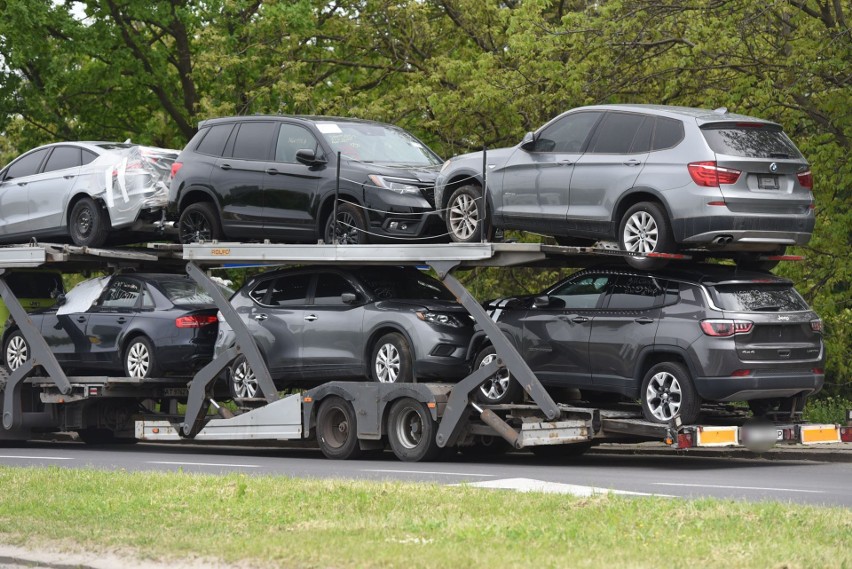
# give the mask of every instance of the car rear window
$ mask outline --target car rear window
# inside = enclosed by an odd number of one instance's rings
[[[777,312],[810,310],[807,303],[792,286],[784,284],[771,284],[748,283],[742,284],[718,285],[712,288],[716,305],[726,311],[745,312]]]
[[[764,158],[802,158],[802,155],[779,126],[759,123],[717,123],[717,124],[702,125],[701,129],[706,141],[715,153],[741,157]]]
[[[159,282],[160,287],[170,301],[177,306],[190,305],[213,304],[214,300],[201,288],[195,283],[190,281],[167,280]]]
[[[355,271],[357,275],[376,297],[384,299],[423,300],[455,300],[454,296],[438,281],[431,277],[416,270],[395,269],[371,267]]]

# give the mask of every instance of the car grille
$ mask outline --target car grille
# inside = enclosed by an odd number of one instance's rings
[[[423,196],[434,209],[435,205],[435,186],[427,186],[425,187],[420,187],[420,191]]]

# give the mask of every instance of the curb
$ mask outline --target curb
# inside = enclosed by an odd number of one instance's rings
[[[808,461],[842,463],[852,463],[852,445],[843,443],[814,446],[802,445],[795,445],[780,447],[774,447],[762,453],[739,447],[676,449],[662,443],[655,442],[651,443],[629,444],[606,443],[596,446],[589,450],[587,454],[606,455],[644,455],[689,456],[719,458],[759,459],[777,461]]]

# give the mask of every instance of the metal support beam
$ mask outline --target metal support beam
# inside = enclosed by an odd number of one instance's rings
[[[210,400],[208,396],[208,389],[210,385],[224,368],[238,355],[237,347],[230,347],[197,372],[190,383],[189,393],[187,399],[187,406],[184,421],[180,426],[179,434],[189,438],[194,437],[204,426],[205,420],[210,404]]]

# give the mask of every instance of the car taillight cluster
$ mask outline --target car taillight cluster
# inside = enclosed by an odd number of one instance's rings
[[[718,166],[715,161],[706,161],[704,162],[695,162],[688,164],[688,171],[693,180],[697,185],[707,187],[718,187],[722,184],[730,185],[736,183],[742,171]]]
[[[217,315],[189,315],[187,316],[178,317],[175,322],[177,328],[199,328],[208,325],[218,323]]]
[[[823,321],[820,319],[810,320],[810,325],[811,329],[815,332],[822,333],[823,331]]]
[[[752,331],[753,326],[753,322],[744,320],[717,319],[711,320],[703,320],[700,324],[702,331],[707,335],[717,337],[728,337],[737,334],[746,334]]]
[[[170,174],[170,180],[174,178],[183,165],[182,162],[177,162],[177,161],[172,164]]]
[[[797,173],[796,175],[800,185],[810,190],[813,190],[813,176],[811,170],[806,171]]]

